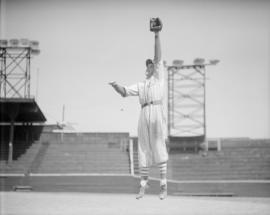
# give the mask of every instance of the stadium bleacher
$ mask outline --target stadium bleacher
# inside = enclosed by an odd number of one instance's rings
[[[14,128],[14,133],[15,133],[13,141],[13,159],[16,160],[22,155],[26,152],[26,151],[33,143],[34,142],[39,140],[43,127],[44,126],[30,125],[15,125]],[[0,160],[7,160],[8,154],[8,149],[10,126],[8,125],[2,125],[0,126],[1,132],[1,145]]]
[[[41,145],[38,141],[36,141],[28,148],[24,154],[22,154],[18,157],[10,164],[7,163],[6,160],[1,160],[0,163],[0,173],[5,174],[11,174],[9,173],[16,174],[24,174],[28,172],[35,161],[35,159],[37,156],[40,149]]]
[[[168,164],[168,178],[175,180],[270,180],[270,140],[234,139],[221,139],[222,151],[208,151],[207,155],[205,156],[199,153],[195,153],[191,151],[187,152],[172,151],[171,149]],[[137,157],[136,153],[137,147],[137,141],[135,138],[134,145],[134,173],[139,174]],[[158,169],[154,167],[150,172],[150,176],[158,178],[159,177],[159,173]]]
[[[1,162],[1,173],[23,173],[27,171],[40,174],[70,174],[74,173],[81,174],[130,174],[129,140],[130,138],[128,133],[80,133],[64,134],[63,142],[61,142],[61,133],[43,132],[39,140],[34,142],[26,151],[25,153],[16,160],[9,167],[3,162]],[[208,151],[207,156],[202,156],[202,154],[193,152],[186,152],[170,151],[170,158],[168,164],[168,179],[179,180],[270,180],[270,140],[259,140],[245,139],[239,140],[225,139],[221,139],[221,151]],[[138,167],[137,138],[133,138],[133,154],[134,174],[139,175]],[[152,168],[150,172],[150,176],[158,178],[159,172],[157,168]]]
[[[55,142],[54,143],[50,143],[48,148],[40,165],[33,173],[95,173],[124,173],[128,174],[130,172],[129,165],[128,151],[122,150],[119,143],[116,147],[110,147],[110,144],[102,143],[98,144],[92,143],[65,143],[63,144]]]

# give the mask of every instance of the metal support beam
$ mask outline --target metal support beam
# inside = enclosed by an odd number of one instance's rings
[[[200,136],[205,135],[205,110],[205,73],[204,66],[198,66],[194,65],[193,67],[189,66],[180,68],[169,68],[168,71],[168,136],[192,136],[196,135]]]
[[[207,63],[204,63],[204,59],[198,59],[200,58],[194,60],[194,64],[184,65],[182,60],[175,60],[172,66],[167,66],[168,76],[168,137],[189,137],[200,136],[205,138],[206,136],[206,76],[206,66],[212,65],[216,65],[220,60],[211,60]]]
[[[38,48],[38,41],[29,41],[28,39],[24,39],[18,40],[19,39],[3,40],[0,39],[0,61],[1,65],[0,78],[0,98],[30,98],[30,78],[31,57],[40,53],[40,51]]]
[[[14,133],[15,127],[14,129],[15,124],[14,126],[15,123],[14,123],[18,114],[19,110],[19,105],[14,105],[16,106],[11,106],[8,108],[9,112],[8,113],[10,121],[10,126],[9,139],[9,143],[8,160],[8,164],[10,165],[13,161],[13,151],[14,137]]]

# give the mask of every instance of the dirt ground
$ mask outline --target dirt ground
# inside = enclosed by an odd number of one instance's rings
[[[270,215],[270,198],[236,197],[195,197],[169,196],[164,200],[160,200],[157,195],[147,195],[142,199],[136,200],[134,194],[79,193],[74,192],[70,193],[48,192],[19,192],[0,192],[1,202],[0,209],[1,215],[48,215],[52,214],[63,215],[75,214],[106,215],[106,214],[113,215],[135,215],[139,214],[156,215],[194,215],[192,214],[201,215],[247,215],[251,214],[258,215]]]

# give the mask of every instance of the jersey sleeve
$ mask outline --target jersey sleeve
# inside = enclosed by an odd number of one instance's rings
[[[139,94],[138,84],[134,84],[129,86],[124,86],[125,91],[125,95],[126,97],[129,96],[138,96]]]

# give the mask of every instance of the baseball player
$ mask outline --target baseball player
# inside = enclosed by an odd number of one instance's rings
[[[154,59],[146,59],[146,78],[144,81],[128,86],[122,86],[114,82],[109,82],[118,93],[124,97],[131,96],[138,96],[141,108],[138,125],[138,152],[140,173],[141,177],[140,184],[140,189],[136,198],[139,199],[144,196],[146,188],[148,188],[148,182],[149,168],[154,165],[158,166],[160,170],[160,192],[159,196],[161,200],[167,197],[167,179],[166,181],[168,154],[165,141],[166,135],[166,130],[165,97],[165,88],[164,71],[165,71],[163,62],[161,58],[161,47],[159,34],[162,28],[162,21],[158,18],[154,18],[150,20],[150,29],[154,34],[155,38],[154,55]]]

